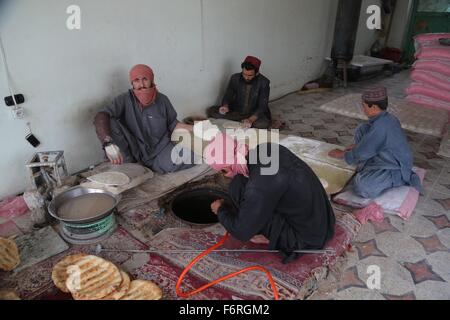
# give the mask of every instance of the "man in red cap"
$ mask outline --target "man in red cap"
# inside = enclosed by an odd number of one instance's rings
[[[171,140],[172,133],[176,129],[183,129],[192,131],[192,126],[180,123],[177,119],[177,114],[168,97],[158,91],[154,81],[154,74],[151,68],[145,65],[140,64],[135,66],[130,70],[129,77],[132,89],[114,99],[112,103],[101,110],[96,116],[94,122],[97,135],[105,150],[107,156],[111,163],[119,165],[125,163],[138,162],[158,173],[167,173],[190,168],[194,162],[192,152],[174,144]]]
[[[271,114],[268,106],[270,91],[270,81],[264,76],[260,74],[261,60],[249,55],[241,65],[242,72],[233,75],[230,80],[228,87],[222,101],[222,106],[218,107],[212,107],[207,110],[207,114],[209,118],[226,119],[236,121],[241,121],[247,128],[251,127],[261,129],[267,129],[271,124]]]

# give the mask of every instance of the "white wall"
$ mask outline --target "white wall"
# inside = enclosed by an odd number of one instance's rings
[[[52,150],[64,150],[69,171],[75,172],[102,160],[102,153],[91,122],[98,109],[118,94],[128,89],[128,69],[136,63],[146,63],[153,67],[156,74],[156,82],[161,92],[167,94],[179,113],[179,119],[194,113],[202,113],[206,107],[218,103],[229,76],[240,69],[240,63],[247,54],[258,55],[263,61],[262,72],[272,80],[271,99],[300,88],[308,81],[318,76],[325,56],[329,55],[332,39],[337,1],[333,0],[134,0],[127,1],[116,0],[5,0],[0,6],[0,28],[15,86],[26,98],[26,120],[14,120],[4,105],[0,106],[0,178],[0,198],[23,191],[28,183],[24,165],[36,151]],[[82,12],[82,30],[69,32],[66,27],[66,8],[72,4],[80,5]],[[34,132],[43,145],[35,151],[24,139],[26,132],[26,121],[30,121]],[[9,95],[3,75],[4,69],[0,66],[0,98]]]

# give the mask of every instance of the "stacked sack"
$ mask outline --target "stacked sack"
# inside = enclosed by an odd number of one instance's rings
[[[421,105],[435,108],[444,109],[450,111],[450,46],[442,45],[439,40],[443,38],[450,38],[450,33],[439,33],[437,34],[422,34],[415,37],[416,53],[417,60],[413,66],[414,69],[411,75],[413,81],[407,90],[407,100]]]

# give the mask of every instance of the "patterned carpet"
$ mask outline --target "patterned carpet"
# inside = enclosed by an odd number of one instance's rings
[[[319,255],[306,255],[287,265],[282,264],[280,255],[268,253],[262,254],[247,253],[243,254],[219,253],[211,254],[193,269],[183,283],[183,291],[190,291],[222,276],[249,266],[262,265],[270,270],[275,279],[281,299],[304,299],[317,289],[318,282],[324,279],[338,258],[348,249],[360,226],[353,217],[337,210],[336,236],[327,244],[327,249],[335,249],[335,254]],[[52,300],[71,299],[70,295],[60,292],[53,284],[51,277],[52,268],[62,257],[79,252],[96,254],[116,264],[131,275],[133,279],[142,279],[154,281],[163,289],[165,300],[178,299],[175,292],[175,285],[183,269],[197,255],[193,254],[147,254],[149,253],[133,254],[122,252],[103,252],[99,254],[95,253],[95,246],[73,246],[70,250],[16,274],[0,273],[0,288],[14,288],[22,299]],[[121,227],[107,240],[102,243],[103,248],[116,249],[145,250],[149,248],[168,249],[205,249],[217,243],[224,234],[224,230],[216,226],[213,231],[181,228],[175,229],[166,229],[158,234],[151,242],[149,246],[135,239],[131,234]],[[269,283],[264,273],[250,272],[238,276],[193,297],[192,300],[231,300],[235,299],[256,300],[273,298]],[[224,244],[223,249],[262,249],[261,246],[241,242],[231,239]]]
[[[210,254],[191,270],[192,274],[207,283],[229,274],[251,266],[259,265],[269,269],[277,285],[282,300],[297,300],[306,298],[317,289],[318,282],[325,278],[336,261],[349,247],[359,228],[360,224],[351,216],[343,212],[337,211],[337,224],[334,238],[324,248],[334,250],[335,254],[315,255],[305,255],[290,264],[283,264],[281,255],[270,253],[218,253]],[[151,247],[171,249],[204,249],[216,244],[224,235],[225,231],[218,233],[206,232],[202,230],[170,229],[159,233],[151,242]],[[261,272],[249,272],[228,280],[218,285],[217,288],[224,293],[232,294],[232,297],[237,297],[248,300],[273,299],[273,294],[268,280],[265,274]],[[191,254],[163,254],[162,256],[178,267],[183,268],[196,256]],[[249,243],[243,243],[230,238],[221,249],[265,249],[266,246],[256,245]]]

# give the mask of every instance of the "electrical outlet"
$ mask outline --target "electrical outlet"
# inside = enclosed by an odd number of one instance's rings
[[[17,104],[21,104],[25,102],[24,96],[21,94],[18,94],[14,95],[15,100]],[[15,105],[14,101],[12,96],[9,96],[4,98],[5,104],[10,107]]]

